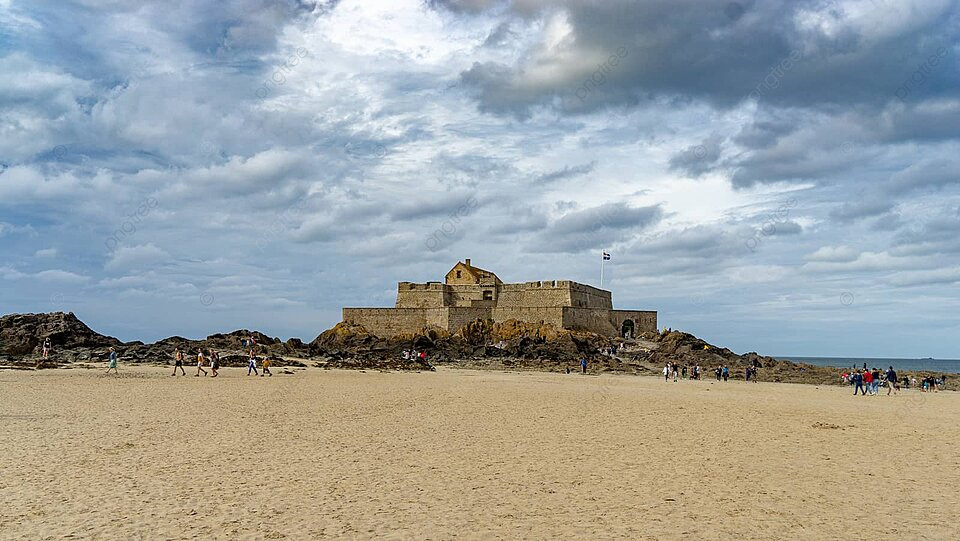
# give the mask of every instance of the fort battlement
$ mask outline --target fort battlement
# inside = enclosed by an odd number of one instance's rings
[[[399,282],[395,308],[343,308],[343,319],[362,324],[373,334],[385,337],[416,332],[426,326],[437,326],[453,332],[474,319],[490,319],[494,321],[518,320],[533,323],[549,323],[559,328],[587,330],[608,335],[633,336],[641,332],[657,330],[656,311],[614,310],[610,291],[568,280],[534,281],[519,283],[503,283],[494,273],[472,266],[471,259],[458,263],[446,274],[444,282]]]

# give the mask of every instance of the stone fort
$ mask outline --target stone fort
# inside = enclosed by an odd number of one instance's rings
[[[657,311],[613,310],[611,292],[568,280],[558,280],[517,283],[503,283],[493,272],[472,266],[470,258],[456,264],[446,275],[444,282],[411,283],[399,281],[395,308],[342,308],[343,320],[361,324],[372,334],[385,338],[418,332],[425,327],[439,327],[452,332],[477,319],[486,319],[501,322],[512,319],[535,324],[550,324],[557,328],[589,331],[610,336],[633,337],[640,333],[657,330]]]

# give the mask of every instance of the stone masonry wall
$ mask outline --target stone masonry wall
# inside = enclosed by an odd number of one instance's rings
[[[562,328],[563,324],[563,307],[498,307],[492,310],[492,319],[496,322],[502,322],[512,319],[532,323],[542,323],[551,324],[558,328]]]
[[[644,332],[657,330],[657,311],[613,310],[609,311],[610,320],[615,325],[619,332],[624,321],[628,319],[632,320],[635,325],[635,333],[638,335]]]
[[[362,325],[372,334],[382,337],[389,337],[418,330],[428,325],[428,312],[437,311],[430,309],[406,308],[343,308],[342,313],[343,321],[352,321]],[[437,319],[435,314],[431,314],[433,320]]]
[[[498,307],[556,307],[569,306],[571,302],[571,293],[568,281],[541,281],[539,282],[529,282],[518,284],[505,284],[501,285],[498,301]]]
[[[451,333],[455,332],[465,325],[477,319],[491,319],[491,308],[454,307],[446,309],[446,327]]]
[[[611,292],[592,287],[584,284],[570,282],[571,296],[571,301],[570,305],[574,307],[607,309],[613,309]]]
[[[444,291],[443,284],[437,283],[427,283],[427,284],[407,282],[399,282],[398,289],[396,308],[439,308],[444,306]]]
[[[610,311],[605,309],[598,309],[571,307],[567,307],[563,309],[563,328],[585,330],[610,336],[614,336],[618,334],[617,328],[611,323],[609,315]]]

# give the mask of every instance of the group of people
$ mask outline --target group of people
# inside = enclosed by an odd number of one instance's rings
[[[220,355],[213,349],[209,347],[205,355],[203,348],[198,348],[196,357],[197,361],[197,372],[194,377],[199,377],[201,373],[205,376],[209,374],[204,368],[205,365],[209,367],[211,372],[211,377],[217,377],[220,366]],[[249,351],[248,366],[248,370],[247,375],[272,376],[272,373],[269,368],[271,361],[269,357],[265,355],[262,360],[261,368],[262,373],[257,369],[258,358],[255,347],[251,347]],[[179,347],[175,349],[174,356],[175,363],[172,376],[176,376],[178,368],[182,375],[186,375],[183,365],[184,361],[184,354]]]
[[[688,379],[688,372],[690,380],[698,380],[702,379],[702,369],[700,365],[689,366],[685,365],[681,366],[677,363],[672,363],[668,362],[664,367],[662,371],[665,381],[669,381],[671,377],[675,383],[679,378]],[[717,381],[728,381],[731,376],[729,367],[725,365],[718,365],[713,371]],[[757,366],[747,366],[745,369],[745,381],[756,381]]]
[[[607,356],[612,357],[616,357],[618,352],[623,348],[623,344],[617,344],[615,343],[608,347],[601,348],[600,353]]]
[[[854,395],[861,394],[864,396],[869,395],[874,396],[879,394],[879,388],[882,381],[886,386],[888,390],[887,395],[899,392],[901,388],[896,372],[891,365],[883,375],[878,367],[871,369],[857,369],[853,372],[848,374],[843,374],[842,378],[850,384],[855,386]]]
[[[854,394],[869,395],[873,396],[878,395],[881,386],[885,386],[887,390],[887,395],[896,394],[902,389],[912,386],[917,387],[918,383],[917,377],[910,378],[905,376],[900,379],[891,365],[886,372],[882,373],[880,369],[876,367],[870,369],[864,368],[842,373],[840,377],[843,383],[854,386]],[[946,376],[941,374],[941,377],[928,376],[923,378],[919,383],[920,392],[937,392],[945,388]]]
[[[946,375],[942,375],[938,378],[932,376],[924,377],[921,383],[921,392],[937,392],[945,388],[946,382]]]

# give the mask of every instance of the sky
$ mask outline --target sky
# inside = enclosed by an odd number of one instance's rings
[[[71,311],[96,330],[127,340],[150,341],[173,335],[195,337],[242,328],[309,340],[339,321],[342,306],[393,306],[397,282],[439,280],[456,261],[468,258],[508,282],[567,279],[599,286],[602,249],[612,253],[603,274],[616,308],[658,310],[660,325],[684,330],[743,354],[960,358],[960,2],[952,0],[699,1],[673,0],[221,0],[0,0],[0,313]]]

